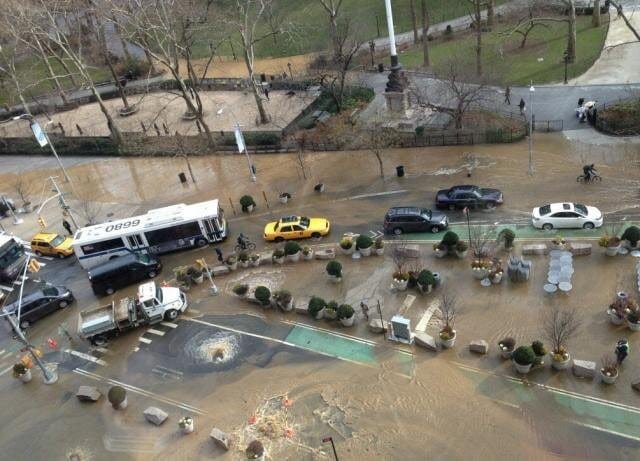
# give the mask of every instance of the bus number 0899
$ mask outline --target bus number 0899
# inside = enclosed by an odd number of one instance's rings
[[[140,220],[136,219],[134,220],[107,226],[105,230],[106,232],[110,232],[115,230],[117,231],[122,229],[126,229],[132,227],[134,227],[140,224]]]

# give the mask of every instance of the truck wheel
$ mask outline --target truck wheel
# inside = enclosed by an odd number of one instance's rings
[[[155,273],[157,272],[153,271],[154,270],[148,272],[148,278],[155,278],[157,274]]]
[[[61,253],[57,253],[59,254],[57,255],[59,259],[64,259],[65,257],[65,255]]]
[[[24,330],[26,330],[31,325],[29,321],[27,320],[22,320],[20,323],[20,328]]]
[[[61,300],[59,303],[59,307],[62,309],[67,307],[69,304],[67,300]]]
[[[99,347],[103,347],[107,345],[108,341],[107,337],[103,335],[99,335],[91,339],[91,341],[94,345]]]
[[[207,240],[206,240],[203,238],[199,238],[198,240],[197,238],[196,245],[199,247],[203,247],[207,244]]]
[[[105,293],[108,295],[112,295],[115,291],[112,287],[108,287],[105,289]]]
[[[173,321],[174,320],[178,317],[178,311],[174,309],[169,309],[165,314],[165,320]]]

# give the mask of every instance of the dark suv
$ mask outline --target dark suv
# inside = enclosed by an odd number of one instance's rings
[[[51,285],[43,287],[23,296],[20,315],[19,324],[22,329],[26,329],[33,323],[59,309],[67,307],[74,301],[74,297],[71,291],[63,286],[54,286]],[[17,299],[5,306],[6,312],[17,315],[18,303]]]
[[[444,213],[423,208],[415,207],[392,207],[387,212],[384,219],[384,229],[386,233],[392,233],[396,235],[413,232],[427,232],[438,233],[448,227],[448,219]]]

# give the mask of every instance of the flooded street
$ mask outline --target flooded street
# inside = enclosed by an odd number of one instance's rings
[[[606,257],[592,235],[579,234],[594,246],[592,256],[575,256],[572,293],[548,295],[543,290],[550,257],[532,255],[533,272],[529,282],[518,284],[507,281],[484,288],[472,276],[468,260],[434,258],[431,234],[412,234],[421,256],[413,264],[440,273],[444,284],[429,295],[391,290],[393,238],[388,237],[384,256],[355,259],[339,254],[345,276],[339,285],[328,281],[324,260],[245,268],[214,279],[220,294],[212,296],[206,283],[188,291],[190,309],[175,321],[139,328],[110,341],[106,348],[94,347],[75,336],[78,311],[135,294],[134,285],[105,298],[95,298],[76,259],[49,260],[37,276],[72,289],[78,302],[34,324],[28,338],[45,352],[46,361],[58,363],[59,382],[47,387],[34,369],[34,380],[26,385],[11,377],[10,368],[21,353],[5,328],[1,330],[0,406],[7,417],[0,443],[10,459],[152,460],[245,459],[244,448],[254,437],[262,440],[272,460],[330,460],[334,456],[323,438],[333,436],[340,459],[579,459],[636,459],[640,443],[638,394],[629,385],[640,376],[634,333],[609,323],[605,311],[619,290],[637,295],[635,266],[638,260],[630,255]],[[506,202],[496,211],[472,211],[471,225],[497,222],[522,226],[521,239],[542,239],[549,235],[526,228],[532,207],[553,201],[574,200],[597,206],[605,213],[605,222],[638,221],[639,173],[636,144],[601,146],[568,139],[559,134],[537,134],[534,143],[535,176],[528,176],[528,143],[393,150],[384,153],[385,179],[379,177],[375,156],[368,151],[303,154],[306,181],[297,155],[253,155],[258,181],[251,183],[245,157],[236,155],[189,158],[197,182],[180,185],[177,174],[188,169],[184,158],[153,158],[65,159],[73,184],[60,183],[75,211],[83,200],[101,203],[100,220],[124,218],[156,207],[218,198],[225,209],[231,237],[219,247],[229,255],[240,231],[251,238],[262,252],[276,247],[262,242],[263,227],[269,220],[292,214],[329,217],[333,232],[325,240],[305,242],[318,249],[334,246],[344,232],[379,232],[387,207],[404,204],[432,207],[436,190],[456,184],[473,183],[503,190]],[[611,352],[619,336],[629,336],[633,348],[614,386],[544,367],[522,378],[498,353],[497,341],[512,335],[520,346],[540,338],[540,314],[554,304],[578,308],[583,325],[568,348],[573,358],[599,362],[604,352]],[[367,301],[374,319],[378,300],[384,321],[399,313],[411,320],[411,327],[437,337],[441,322],[437,301],[442,291],[454,292],[458,300],[456,347],[437,353],[390,341],[370,331],[357,306]],[[358,315],[355,327],[290,312],[264,308],[233,294],[232,289],[238,282],[290,290],[298,305],[306,305],[312,295],[353,305]],[[165,255],[158,283],[174,279],[172,269],[203,257],[212,265],[218,264],[212,247]],[[33,184],[35,202],[39,201],[45,177],[58,172],[54,162],[41,158],[24,174]],[[12,196],[11,185],[24,163],[12,158],[1,158],[0,191]],[[2,225],[27,240],[38,230],[35,213],[30,213],[18,227],[5,217]],[[129,404],[125,410],[113,411],[105,396],[113,384],[126,387]],[[74,395],[80,385],[96,386],[105,395],[96,403],[80,403]],[[583,163],[594,163],[604,180],[598,184],[577,184]],[[158,428],[145,421],[142,412],[151,405],[169,412],[169,419]],[[208,435],[214,426],[228,433],[235,441],[228,453],[215,445]],[[51,230],[62,232],[60,211],[54,201],[41,212]],[[239,197],[249,193],[259,205],[253,214],[240,213]],[[195,433],[182,436],[176,422],[187,414],[195,418]],[[470,340],[486,339],[490,351],[485,357],[468,351]],[[465,224],[462,212],[449,212],[452,224]],[[286,206],[276,202],[281,191],[294,197]],[[71,343],[59,334],[61,323],[74,335]],[[395,177],[395,165],[405,165],[406,177]],[[312,190],[321,181],[327,188],[321,195]],[[513,253],[519,255],[526,240],[518,240]],[[58,338],[58,348],[46,346],[50,337]],[[504,266],[510,253],[498,252]],[[466,167],[475,166],[469,179]]]

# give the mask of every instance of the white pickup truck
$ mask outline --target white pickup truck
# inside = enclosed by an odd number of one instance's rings
[[[87,339],[94,343],[105,343],[109,337],[115,336],[124,331],[143,325],[149,325],[166,320],[175,320],[179,314],[187,309],[188,305],[186,294],[176,287],[158,287],[154,281],[150,281],[139,286],[136,298],[123,298],[117,304],[114,300],[111,304],[85,310],[80,312],[78,322],[78,335],[82,338]]]

